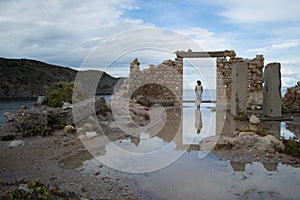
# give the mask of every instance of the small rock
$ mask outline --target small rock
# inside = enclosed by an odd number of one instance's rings
[[[46,101],[46,96],[38,96],[37,100],[36,104],[37,102],[37,105],[41,105],[45,103]]]
[[[260,122],[259,118],[255,115],[251,115],[250,119],[250,123],[253,124],[259,124]]]
[[[62,109],[66,110],[67,109],[72,109],[73,107],[73,105],[68,102],[64,102],[62,106]]]
[[[83,129],[86,131],[93,131],[94,130],[94,126],[90,123],[86,123],[83,125]]]
[[[97,136],[97,133],[94,131],[90,131],[92,132],[86,132],[86,136],[87,138],[91,138]]]
[[[110,130],[111,129],[115,129],[119,128],[117,124],[115,122],[111,122],[109,125]]]
[[[28,184],[20,184],[18,188],[18,190],[22,190],[27,193],[29,193],[30,190],[29,189],[27,185]]]
[[[10,114],[9,112],[4,112],[3,114],[3,118],[4,116],[7,120]]]
[[[9,115],[11,114],[9,112],[5,112],[3,115],[4,118],[6,118],[6,121],[9,122],[14,121],[13,115]]]
[[[11,147],[24,146],[25,144],[26,143],[22,140],[17,140],[10,142],[9,147],[10,147],[13,148]]]
[[[63,130],[64,130],[65,133],[76,133],[76,128],[75,127],[71,125],[66,125],[68,126],[65,126]]]
[[[93,174],[96,176],[97,176],[101,173],[100,172],[100,171],[97,172]]]
[[[109,126],[109,122],[107,121],[101,121],[100,124],[105,126]]]
[[[78,134],[79,133],[83,133],[84,131],[82,127],[81,127],[77,129]]]
[[[9,141],[15,139],[15,135],[7,134],[9,135],[5,135],[1,137],[1,140],[4,141]]]
[[[87,118],[87,122],[93,124],[96,122],[96,121],[93,116],[90,116]]]

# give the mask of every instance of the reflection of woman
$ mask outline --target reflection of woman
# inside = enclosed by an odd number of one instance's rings
[[[197,133],[200,133],[202,128],[202,115],[200,109],[195,109],[195,126]]]
[[[197,82],[197,86],[196,84],[195,89],[196,97],[195,102],[197,106],[197,108],[200,108],[200,103],[201,105],[202,100],[203,86],[202,88],[201,82],[199,79]]]

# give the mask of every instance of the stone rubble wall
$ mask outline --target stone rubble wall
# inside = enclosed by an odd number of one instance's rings
[[[299,81],[296,83],[298,84],[293,87],[288,88],[286,93],[283,98],[282,101],[283,110],[287,112],[295,112],[299,113],[300,111],[300,81]]]
[[[167,60],[157,66],[151,65],[147,69],[140,70],[140,64],[137,58],[130,63],[130,72],[129,77],[125,80],[123,84],[119,89],[119,91],[114,94],[114,98],[132,98],[138,95],[143,95],[158,99],[174,100],[178,99],[182,102],[183,72],[183,58],[179,57],[174,60]],[[217,90],[217,102],[222,102],[230,105],[232,82],[232,65],[239,62],[246,62],[248,66],[248,76],[247,90],[248,94],[247,101],[247,108],[261,110],[263,102],[263,80],[264,58],[261,54],[252,59],[247,59],[236,57],[236,53],[233,51],[225,51],[224,56],[222,57],[218,57],[216,62],[217,68],[217,82],[216,86]]]
[[[143,95],[149,97],[153,99],[164,100],[171,100],[181,102],[182,100],[183,79],[182,74],[182,59],[171,60],[167,60],[157,66],[151,65],[147,68],[140,70],[140,64],[137,58],[130,63],[130,73],[128,78],[124,80],[123,85],[119,89],[119,91],[114,94],[114,98],[118,98],[122,97],[127,98],[133,98],[139,95]]]
[[[263,102],[263,79],[264,59],[262,55],[258,55],[253,59],[244,59],[236,56],[235,51],[230,51],[229,55],[224,55],[224,57],[218,57],[216,62],[217,68],[217,101],[227,103],[225,104],[230,105],[231,94],[232,82],[232,65],[239,62],[246,62],[248,66],[248,86],[247,90],[248,94],[247,103],[247,107],[253,109],[261,109]]]

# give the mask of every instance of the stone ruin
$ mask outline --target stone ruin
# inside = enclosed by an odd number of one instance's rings
[[[217,78],[216,83],[217,95],[217,103],[220,102],[224,103],[227,109],[236,102],[239,102],[235,106],[239,106],[240,102],[239,101],[245,101],[238,98],[231,93],[244,92],[246,96],[246,105],[242,110],[238,109],[231,113],[234,115],[245,114],[247,110],[262,110],[266,116],[275,117],[280,117],[281,113],[281,100],[278,101],[277,95],[280,90],[281,85],[280,76],[280,63],[274,63],[267,65],[269,70],[265,71],[269,74],[264,77],[264,59],[263,55],[258,55],[252,59],[248,59],[237,57],[235,51],[231,50],[208,52],[194,52],[190,51],[179,51],[175,52],[178,57],[174,60],[167,60],[156,66],[152,65],[145,69],[141,70],[138,59],[134,59],[130,64],[130,72],[129,77],[125,80],[123,84],[116,93],[115,97],[135,98],[140,95],[146,96],[157,101],[164,100],[176,101],[178,103],[182,103],[183,85],[183,58],[216,58],[216,70]],[[246,72],[243,79],[237,76],[237,71],[234,78],[233,73],[233,66],[238,63],[245,63],[242,65],[246,65]],[[263,102],[271,102],[274,95],[276,96],[276,101],[270,105],[266,105],[267,109],[263,109]],[[246,84],[245,89],[242,91],[239,86],[242,81]],[[237,82],[236,87],[232,91],[232,84],[235,77]],[[269,89],[264,89],[263,82],[268,82]],[[277,88],[271,87],[274,82]],[[276,73],[276,76],[272,78],[272,74]],[[279,100],[281,97],[279,93]],[[280,109],[275,108],[280,107]]]
[[[247,107],[251,109],[255,109],[259,110],[262,108],[263,100],[263,77],[264,59],[263,55],[258,55],[252,59],[244,59],[236,56],[235,52],[231,51],[230,53],[226,54],[222,57],[218,57],[216,61],[217,69],[217,93],[218,101],[225,102],[230,105],[231,96],[232,82],[232,66],[236,63],[246,62],[248,68],[247,75]],[[225,87],[226,95],[221,95]]]
[[[252,59],[245,59],[240,57],[236,57],[235,51],[231,50],[220,51],[210,52],[193,52],[189,50],[188,52],[180,51],[176,52],[177,56],[177,59],[190,58],[216,58],[216,70],[217,78],[216,82],[217,98],[217,102],[221,102],[225,103],[229,107],[230,107],[232,88],[232,66],[237,63],[243,63],[243,62],[247,64],[247,105],[248,109],[254,109],[261,110],[263,102],[263,79],[264,59],[263,55],[258,55]]]
[[[114,96],[118,97],[131,98],[136,98],[140,95],[145,96],[151,100],[156,101],[160,103],[163,101],[170,101],[180,103],[182,100],[182,94],[183,86],[182,82],[183,80],[182,67],[182,63],[179,63],[177,59],[175,61],[171,60],[167,60],[157,66],[151,65],[147,68],[142,70],[140,68],[140,63],[136,57],[130,64],[130,73],[128,78],[124,80],[124,82],[119,89],[119,90]]]

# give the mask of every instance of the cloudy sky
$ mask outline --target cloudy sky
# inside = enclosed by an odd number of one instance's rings
[[[139,57],[142,65],[157,64],[166,58],[175,59],[174,51],[191,49],[195,51],[201,51],[234,49],[239,57],[252,58],[257,54],[263,54],[265,58],[265,64],[272,62],[280,62],[282,66],[282,86],[294,86],[300,79],[300,0],[182,0],[178,1],[168,0],[68,0],[63,1],[59,0],[42,1],[38,0],[0,0],[0,57],[37,59],[49,63],[79,68],[90,59],[91,55],[95,56],[94,52],[98,52],[99,58],[91,67],[103,67],[114,76],[122,76],[128,73],[129,62],[135,57]],[[209,66],[207,59],[200,61],[194,61],[200,78],[204,80],[207,87],[214,87],[215,69],[214,63]],[[197,78],[192,68],[186,67],[185,76],[188,82]]]

